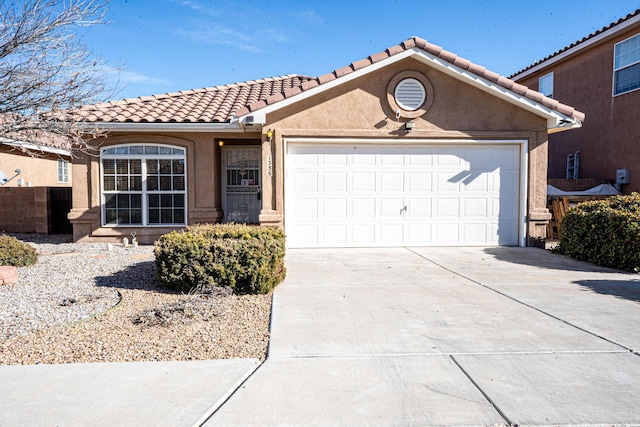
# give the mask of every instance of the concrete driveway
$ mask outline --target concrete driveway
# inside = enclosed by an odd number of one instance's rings
[[[212,416],[205,425],[342,425],[346,426],[477,425],[640,424],[640,277],[582,263],[535,248],[398,248],[386,249],[290,250],[287,257],[288,277],[275,292],[269,359]]]

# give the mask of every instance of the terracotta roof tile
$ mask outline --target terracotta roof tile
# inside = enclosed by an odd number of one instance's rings
[[[471,64],[471,61],[460,57],[456,57],[454,64],[455,65],[466,70],[468,70]]]
[[[438,56],[442,59],[451,63],[454,63],[457,57],[457,55],[451,52],[445,50],[441,50],[440,54]]]
[[[345,75],[349,74],[354,71],[352,67],[349,65],[350,66],[343,67],[335,70],[334,72],[337,78],[339,78]]]
[[[406,50],[403,46],[399,45],[395,45],[387,49],[386,51],[390,57],[394,55],[402,52]]]
[[[351,66],[354,70],[358,70],[372,64],[372,62],[368,59],[370,58],[366,58],[352,63]]]
[[[380,52],[369,56],[370,61],[373,63],[375,63],[383,60],[388,58],[390,56],[385,52]]]
[[[571,107],[550,99],[507,78],[445,50],[438,46],[418,37],[412,37],[406,41],[351,64],[315,78],[306,76],[290,75],[249,81],[225,85],[122,100],[82,107],[77,112],[81,119],[93,122],[189,123],[202,122],[206,123],[229,122],[234,115],[242,116],[330,82],[405,51],[417,48],[478,76],[578,120],[584,120],[584,114]]]
[[[212,87],[195,89],[114,101],[81,107],[77,112],[82,120],[95,122],[178,123],[192,123],[201,122],[210,123],[230,121],[237,110],[243,108],[248,104],[255,104],[265,100],[272,95],[278,95],[286,88],[296,88],[313,78],[307,76],[288,75],[282,76]],[[279,96],[278,100],[285,98]]]
[[[321,76],[317,79],[319,84],[321,85],[333,80],[335,80],[336,76],[332,73],[328,73]]]
[[[511,75],[510,78],[516,77],[518,75],[548,60],[591,39],[637,16],[640,16],[640,9],[637,10],[618,20],[602,28],[575,42],[532,64]]]

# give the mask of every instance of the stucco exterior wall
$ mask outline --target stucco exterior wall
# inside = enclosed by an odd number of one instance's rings
[[[624,192],[640,191],[640,124],[640,89],[613,97],[613,64],[615,44],[640,33],[640,25],[635,25],[611,38],[583,50],[516,81],[538,91],[538,79],[550,72],[554,72],[554,97],[573,106],[587,115],[582,128],[550,135],[548,178],[553,179],[566,178],[567,155],[580,151],[580,178],[594,179],[596,183],[614,182],[616,170],[622,168],[629,168],[631,183],[623,187]]]
[[[21,152],[1,143],[0,145],[0,168],[9,178],[13,176],[16,169],[20,169],[21,173],[18,177],[7,183],[4,187],[18,187],[18,179],[22,179],[23,186],[43,187],[47,186],[54,187],[68,187],[72,186],[72,174],[71,159],[67,157],[63,157],[53,154],[42,153],[35,157]],[[68,169],[69,173],[69,183],[58,183],[58,159],[63,159],[69,161]]]
[[[250,144],[259,145],[259,135],[244,134],[182,133],[165,134],[145,133],[113,133],[97,143],[103,148],[114,145],[143,143],[162,144],[186,148],[187,202],[187,219],[189,225],[200,223],[216,223],[222,219],[221,203],[221,190],[220,147],[217,142],[222,139],[226,145],[245,145]],[[151,243],[161,235],[177,228],[160,226],[140,227],[114,226],[102,227],[101,211],[100,166],[99,156],[84,155],[74,161],[73,170],[78,178],[73,188],[73,207],[69,215],[74,228],[74,241],[93,241],[97,240],[118,241],[124,237],[131,238],[130,233],[136,232],[136,237],[140,243]]]
[[[344,84],[305,101],[299,102],[269,115],[267,128],[274,132],[273,140],[264,151],[268,153],[270,147],[275,169],[271,177],[263,175],[263,182],[271,181],[272,189],[264,189],[262,222],[282,226],[284,216],[284,179],[283,164],[285,152],[284,139],[291,137],[339,138],[356,138],[401,144],[413,140],[526,140],[529,148],[528,183],[528,215],[527,235],[532,239],[545,237],[545,225],[550,216],[546,207],[547,139],[546,120],[459,81],[415,60],[409,59]],[[395,75],[406,70],[418,71],[428,79],[433,87],[433,103],[423,116],[413,119],[416,128],[410,133],[405,132],[404,125],[407,119],[396,120],[395,113],[386,101],[388,84]]]

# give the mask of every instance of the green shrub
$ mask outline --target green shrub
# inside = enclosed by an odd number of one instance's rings
[[[626,196],[614,196],[606,200],[585,202],[568,211],[562,222],[562,236],[558,251],[577,259],[603,266],[632,271],[640,267],[640,194],[634,193]]]
[[[163,235],[155,244],[154,250],[157,278],[164,286],[170,289],[183,292],[189,292],[214,286],[221,287],[229,287],[239,294],[264,294],[269,292],[285,278],[284,258],[285,254],[285,236],[282,230],[271,227],[260,227],[235,224],[217,224],[215,225],[200,225],[189,227],[185,230],[176,231]]]
[[[21,267],[36,264],[38,256],[35,248],[13,237],[4,234],[0,236],[0,265]]]

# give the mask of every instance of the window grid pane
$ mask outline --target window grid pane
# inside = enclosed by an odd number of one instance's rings
[[[141,146],[115,147],[103,151],[102,167],[103,173],[104,217],[105,225],[152,225],[169,224],[182,225],[186,224],[185,199],[185,159],[175,159],[175,155],[184,155],[186,150],[167,147],[139,145]],[[112,155],[119,156],[126,154],[131,158],[108,158]],[[147,211],[145,224],[143,212],[145,208]],[[142,200],[147,201],[144,208]],[[151,154],[157,158],[148,158]],[[174,158],[165,158],[170,155]]]
[[[640,88],[640,34],[615,45],[614,52],[614,94],[617,95]]]

